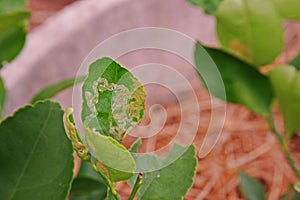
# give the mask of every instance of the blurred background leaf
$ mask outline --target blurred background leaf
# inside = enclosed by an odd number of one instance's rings
[[[223,0],[188,0],[192,5],[197,6],[202,8],[206,14],[213,15],[215,14],[217,10],[219,5]]]
[[[55,96],[58,93],[68,88],[73,86],[75,84],[79,83],[83,81],[85,77],[79,77],[77,78],[72,78],[55,83],[46,87],[41,90],[32,98],[31,102],[32,104],[35,103],[40,100],[48,99]]]
[[[27,20],[30,16],[29,12],[24,10],[25,0],[13,0],[15,1],[7,0],[1,0],[0,3],[0,68],[2,68],[4,63],[12,61],[20,52],[25,44],[26,36],[26,30]]]
[[[267,199],[266,196],[264,189],[260,182],[257,181],[257,180],[242,172],[239,173],[240,181],[240,190],[243,196],[246,200],[265,200]]]
[[[206,77],[211,76],[211,80],[212,84],[203,82],[205,86],[207,84],[218,88],[213,88],[213,90],[209,91],[212,95],[224,101],[240,104],[247,107],[251,110],[256,113],[264,116],[269,115],[271,110],[270,108],[273,97],[272,89],[267,77],[260,73],[254,68],[250,65],[220,50],[206,47],[202,46],[200,43],[196,43],[195,58],[196,66],[198,70],[200,76],[206,75]],[[209,68],[213,67],[206,64],[210,58],[214,62],[222,78],[226,93],[226,99],[217,92],[214,92],[220,90],[221,85],[213,85],[214,80],[213,78],[214,74],[210,75],[211,72]],[[207,52],[207,55],[203,54],[203,50]]]
[[[274,69],[269,72],[269,77],[274,91],[277,99],[278,99],[280,108],[284,121],[286,131],[288,138],[297,132],[300,128],[300,114],[299,116],[300,110],[300,72],[294,66],[288,65],[284,65],[286,66],[281,66]]]
[[[0,0],[0,14],[13,12],[21,10],[24,8],[26,1],[27,0]]]
[[[258,67],[272,62],[283,49],[284,45],[284,33],[282,23],[282,19],[277,10],[273,5],[271,1],[251,0],[235,1],[237,0],[223,0],[216,14],[217,24],[216,26],[218,38],[223,48],[244,60],[248,61]]]
[[[298,55],[293,59],[291,59],[293,60],[289,62],[289,64],[294,66],[299,72],[300,70],[300,54]]]

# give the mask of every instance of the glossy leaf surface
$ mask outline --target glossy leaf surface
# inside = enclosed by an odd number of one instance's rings
[[[45,101],[32,106],[27,106],[17,111],[13,116],[6,119],[0,124],[0,164],[0,189],[1,199],[12,199],[16,200],[33,199],[41,199],[46,200],[48,199],[65,200],[68,194],[71,184],[73,173],[73,149],[65,133],[62,121],[63,112],[58,104],[49,101]]]
[[[199,42],[196,46],[195,56],[196,66],[200,75],[210,77],[211,82],[207,83],[204,82],[205,85],[209,84],[212,88],[209,92],[214,96],[228,102],[240,104],[250,109],[254,112],[258,114],[265,115],[269,115],[270,111],[270,107],[273,97],[272,89],[267,77],[261,74],[257,71],[250,65],[220,50],[215,49],[202,46]],[[209,67],[213,66],[206,64],[212,60],[214,62],[222,78],[224,85],[226,93],[226,100],[220,91],[221,84],[214,85],[214,81],[213,77],[216,76],[210,71]],[[208,52],[204,55],[203,51]]]
[[[144,173],[142,181],[143,183],[138,191],[138,200],[153,200],[170,199],[175,200],[182,199],[192,185],[196,170],[197,160],[195,156],[195,147],[192,145],[176,160],[169,165],[161,169],[151,172]],[[175,145],[166,160],[170,159],[178,150],[181,151],[183,147],[178,146],[180,145]]]

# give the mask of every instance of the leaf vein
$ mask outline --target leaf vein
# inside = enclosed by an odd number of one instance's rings
[[[49,108],[46,119],[44,122],[42,127],[34,144],[26,162],[25,163],[24,167],[16,183],[16,185],[13,190],[9,198],[9,199],[13,199],[14,196],[16,192],[20,190],[19,188],[18,188],[24,175],[27,168],[28,168],[29,162],[34,154],[36,148],[41,136],[42,136],[45,128],[48,123],[49,117],[50,119],[51,110],[53,110],[53,108]]]

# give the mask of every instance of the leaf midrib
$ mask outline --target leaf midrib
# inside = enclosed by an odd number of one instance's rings
[[[31,159],[34,153],[41,136],[42,136],[45,128],[49,120],[51,112],[50,111],[54,109],[51,106],[50,109],[49,108],[48,113],[43,125],[37,138],[29,155],[27,160],[21,173],[11,194],[9,198],[11,200],[12,200],[14,196],[18,190],[17,190],[22,179],[25,173],[27,168],[28,168],[29,162]]]

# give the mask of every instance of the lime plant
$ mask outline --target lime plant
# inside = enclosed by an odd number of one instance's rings
[[[297,56],[288,63],[274,67],[266,73],[263,66],[272,64],[279,54],[283,51],[284,43],[284,29],[283,24],[284,20],[300,20],[300,1],[294,0],[280,1],[282,0],[268,0],[264,1],[250,0],[227,0],[213,1],[209,4],[204,0],[189,0],[192,4],[203,8],[206,13],[214,15],[216,19],[216,31],[220,45],[219,49],[207,47],[198,42],[195,44],[195,62],[200,76],[212,77],[203,84],[213,86],[214,75],[209,68],[212,65],[216,65],[222,77],[225,88],[226,95],[226,99],[218,93],[219,89],[217,87],[207,90],[214,96],[230,103],[236,103],[245,106],[256,114],[263,116],[277,139],[288,162],[296,177],[300,180],[300,172],[289,149],[289,143],[300,130],[300,56]],[[267,199],[260,184],[244,173],[240,173],[241,185],[241,190],[246,199]],[[280,110],[284,123],[284,132],[278,131],[277,123],[274,119],[274,109],[275,105],[279,105]],[[294,188],[299,191],[297,183],[295,183]]]
[[[192,185],[195,173],[197,160],[195,156],[195,149],[193,145],[185,147],[178,144],[174,144],[167,157],[163,159],[155,154],[147,154],[141,155],[137,153],[138,148],[141,144],[142,139],[137,139],[129,150],[122,145],[122,142],[135,125],[141,121],[144,114],[146,93],[143,86],[140,81],[136,78],[126,69],[122,67],[112,59],[106,57],[97,60],[90,65],[88,74],[84,81],[82,89],[82,96],[83,102],[81,116],[85,134],[85,139],[83,139],[81,134],[76,129],[72,115],[72,109],[67,110],[64,117],[65,130],[78,156],[90,165],[101,177],[108,189],[106,194],[108,199],[120,199],[115,189],[116,182],[123,181],[127,181],[133,187],[129,199],[133,199],[136,194],[139,199],[161,199],[166,198],[177,199],[181,199]],[[72,190],[71,195],[75,194],[77,192]],[[177,182],[181,182],[179,187]]]
[[[85,81],[83,89],[86,101],[83,103],[82,116],[84,123],[86,139],[80,135],[75,126],[72,114],[72,108],[67,109],[64,115],[59,104],[48,100],[40,101],[20,109],[12,116],[4,119],[0,126],[1,147],[0,149],[1,161],[6,164],[1,167],[1,198],[6,199],[57,199],[64,199],[68,196],[72,181],[71,199],[89,198],[94,199],[120,199],[115,189],[116,182],[123,181],[128,181],[133,188],[129,199],[133,199],[137,193],[138,199],[161,199],[166,198],[181,199],[192,185],[197,163],[194,146],[183,147],[175,143],[167,158],[163,159],[155,155],[140,155],[136,152],[141,142],[140,138],[135,142],[130,150],[126,149],[121,143],[132,128],[142,119],[144,108],[145,92],[140,82],[127,71],[109,58],[102,58],[91,65],[91,74]],[[72,154],[73,148],[83,161],[78,177],[73,181],[73,158]],[[142,169],[146,162],[148,168],[152,166],[153,171],[135,171]],[[96,74],[104,68],[108,67],[101,78]],[[120,82],[118,78],[123,78]]]
[[[100,199],[117,200],[121,198],[115,188],[117,182],[127,181],[132,188],[129,200],[136,199],[182,199],[192,185],[196,170],[197,162],[194,145],[182,146],[174,143],[165,159],[153,153],[149,154],[138,154],[138,149],[142,142],[139,137],[129,150],[122,143],[130,131],[141,121],[144,114],[146,93],[143,84],[127,70],[110,58],[101,58],[90,64],[88,76],[65,80],[47,87],[42,90],[32,98],[31,104],[17,110],[12,116],[6,117],[2,115],[5,102],[6,93],[4,81],[0,78],[0,163],[0,199],[7,200],[29,199],[44,200],[50,199],[61,200],[68,198],[75,200],[84,199]],[[26,26],[30,13],[24,9],[25,0],[1,0],[0,5],[0,68],[15,58],[22,49],[26,38]],[[63,111],[59,103],[47,100],[62,90],[84,80],[82,89],[83,99],[81,114],[81,118],[85,133],[79,133],[75,125],[73,115],[73,107]],[[74,162],[73,151],[75,151],[82,162],[78,175],[74,178]]]
[[[117,182],[126,181],[132,188],[129,200],[136,199],[182,199],[192,185],[196,170],[197,162],[194,145],[184,146],[173,144],[167,156],[163,158],[154,153],[148,154],[137,153],[142,141],[139,137],[129,150],[122,143],[130,131],[141,121],[144,114],[146,93],[143,84],[127,70],[110,58],[101,58],[90,64],[88,76],[66,80],[46,87],[33,97],[31,104],[17,110],[12,116],[6,117],[2,116],[0,126],[0,159],[1,163],[0,172],[0,199],[6,200],[31,199],[50,199],[63,200],[67,198],[74,199],[102,199],[117,200],[121,198],[115,188]],[[1,68],[5,62],[12,61],[21,50],[24,43],[26,34],[25,30],[26,20],[29,16],[28,12],[23,10],[25,1],[0,1],[0,50]],[[75,125],[73,115],[73,107],[63,111],[59,103],[47,100],[62,90],[84,80],[82,91],[82,100],[81,121],[84,133],[79,133]],[[75,151],[82,162],[78,175],[74,178],[74,162],[73,151]],[[2,78],[0,84],[0,112],[4,107],[6,92]]]
[[[65,199],[69,194],[72,182],[71,199],[120,199],[115,187],[117,182],[126,181],[132,186],[132,191],[128,199],[132,199],[136,196],[140,199],[162,199],[166,198],[181,199],[192,185],[195,174],[197,161],[195,154],[195,149],[193,145],[185,147],[174,144],[167,157],[163,159],[155,154],[140,155],[137,151],[142,140],[138,138],[129,150],[121,144],[125,137],[143,117],[145,106],[144,102],[146,95],[143,85],[128,71],[110,58],[102,58],[90,64],[89,73],[85,79],[82,90],[83,96],[83,102],[81,115],[84,127],[85,137],[80,134],[75,126],[71,108],[67,109],[64,114],[58,103],[47,100],[40,100],[35,103],[20,109],[12,116],[4,119],[0,126],[1,147],[0,152],[2,164],[0,174],[2,187],[1,192],[1,199]],[[73,182],[73,149],[83,161],[78,177]]]

